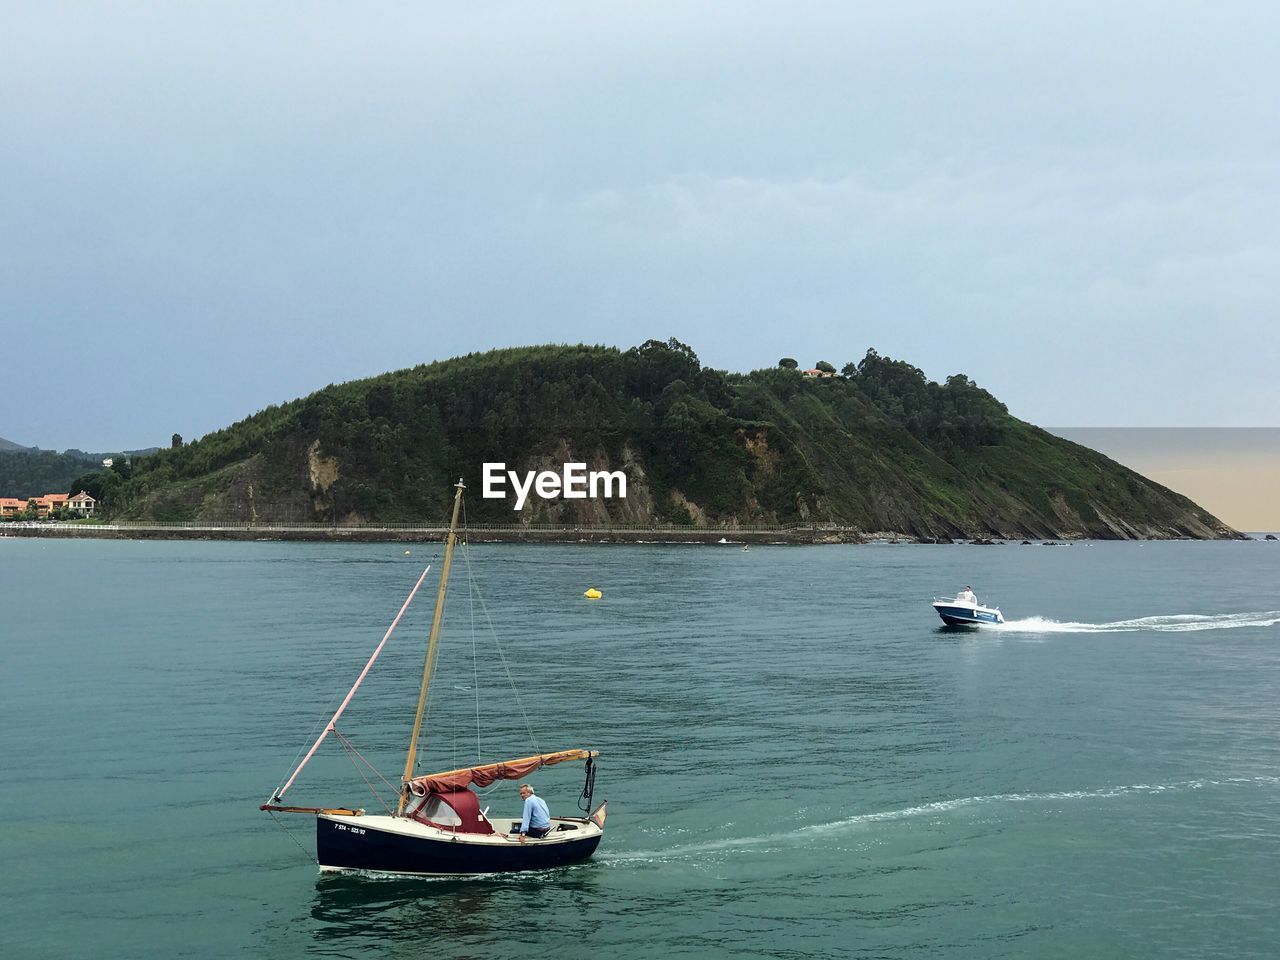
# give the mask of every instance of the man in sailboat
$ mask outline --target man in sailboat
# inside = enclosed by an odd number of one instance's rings
[[[549,810],[545,802],[535,795],[533,788],[527,783],[520,785],[519,791],[524,803],[522,819],[519,829],[519,842],[523,844],[527,835],[534,838],[542,838],[549,832],[550,824]]]

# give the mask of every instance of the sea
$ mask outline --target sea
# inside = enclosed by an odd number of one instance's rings
[[[601,751],[593,801],[608,800],[605,838],[593,860],[547,873],[416,879],[320,873],[314,860],[314,818],[258,810],[290,774],[358,675],[425,567],[428,578],[332,735],[300,773],[284,802],[384,810],[402,773],[437,585],[440,545],[0,540],[0,958],[246,957],[883,958],[1275,958],[1280,945],[1280,542],[1080,542],[1058,545],[486,545],[460,547],[449,588],[439,667],[432,686],[421,772],[580,746]],[[929,601],[967,586],[1004,612],[1004,626],[944,630]],[[530,778],[555,815],[581,815],[582,765],[565,763]],[[481,796],[492,815],[519,815],[517,784],[501,781]]]

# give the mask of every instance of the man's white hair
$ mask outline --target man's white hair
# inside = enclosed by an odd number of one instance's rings
[[[528,783],[524,783],[519,786],[520,791],[527,788],[530,792],[534,792],[534,788]]]

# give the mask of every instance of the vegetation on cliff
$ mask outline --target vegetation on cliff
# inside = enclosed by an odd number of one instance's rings
[[[74,482],[102,500],[114,516],[173,520],[434,521],[445,516],[451,484],[459,477],[478,489],[482,463],[503,460],[511,470],[558,468],[563,461],[585,461],[591,469],[622,469],[630,477],[626,501],[533,499],[518,515],[507,501],[469,497],[470,519],[495,522],[831,523],[929,538],[956,536],[1229,536],[1233,531],[1182,497],[1085,448],[1050,435],[1009,415],[1005,406],[963,374],[932,383],[915,366],[871,352],[836,375],[808,378],[792,362],[743,375],[703,367],[692,349],[674,339],[623,350],[597,346],[542,346],[475,354],[326,388],[307,397],[271,408],[191,443],[133,459],[129,468],[90,472]]]
[[[74,493],[79,491],[67,489],[75,478],[101,462],[101,456],[75,451],[60,452],[20,448],[0,451],[0,496],[24,499],[50,493]]]

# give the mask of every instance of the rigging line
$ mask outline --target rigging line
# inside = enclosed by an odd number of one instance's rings
[[[476,595],[480,602],[481,609],[488,624],[490,632],[504,669],[515,700],[523,718],[532,744],[536,753],[541,753],[526,711],[521,700],[508,663],[485,603],[483,595],[478,589]],[[463,555],[467,564],[469,576],[473,576],[469,553],[469,549],[463,549]]]
[[[267,811],[271,817],[299,848],[310,862],[313,862],[319,865],[318,857],[313,857],[303,844],[294,836],[276,816],[273,811]]]
[[[355,746],[351,740],[335,728],[334,734],[353,757],[357,758],[371,771],[394,793],[397,789]],[[371,789],[385,807],[387,806],[380,794],[369,784]],[[388,807],[388,813],[392,812]]]
[[[392,811],[384,799],[377,791],[356,762],[355,757],[363,758],[346,737],[342,735],[335,728],[333,732],[352,761],[353,765],[373,794],[389,815],[392,815]],[[372,765],[364,761],[372,769]]]
[[[336,694],[327,702],[324,715],[318,718],[307,735],[307,740],[298,749],[294,757],[289,764],[288,769],[292,771],[295,765],[307,748],[306,742],[311,742],[317,731],[324,723],[324,716],[330,715],[334,707],[340,698],[341,694]],[[277,789],[273,793],[273,797],[280,795],[280,785],[283,785],[288,778],[288,774],[284,775],[279,782]]]
[[[477,763],[482,760],[481,741],[480,699],[478,677],[478,651],[475,628],[474,603],[475,584],[468,565],[469,608],[470,616],[470,627],[473,657],[473,689],[475,696],[475,703]],[[467,529],[466,505],[464,500],[462,506],[464,530]]]
[[[430,569],[429,564],[419,577],[381,640],[356,680],[318,738],[284,785],[278,788],[272,799],[277,802],[295,781],[303,768],[315,754],[330,730],[334,729],[337,721],[349,704],[379,655],[400,622]]]
[[[422,728],[424,731],[430,729],[430,718],[432,705],[435,693],[434,689],[436,685],[434,683],[428,691],[427,699],[424,705]],[[417,776],[416,770],[420,766],[423,756],[426,752],[424,747],[419,755],[415,756],[414,769],[410,775],[412,777]],[[438,653],[436,666],[438,670],[439,658]],[[443,642],[439,645],[442,651],[444,645]],[[440,633],[443,634],[443,627]]]

